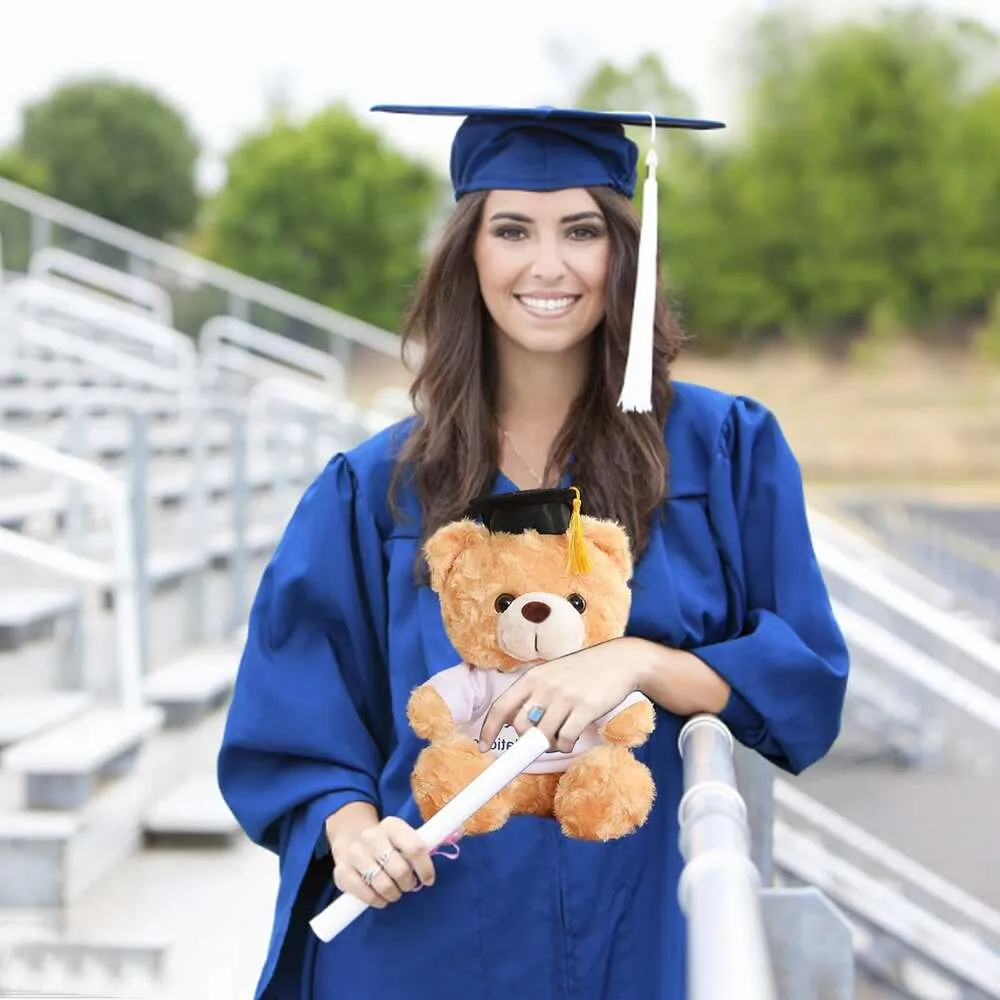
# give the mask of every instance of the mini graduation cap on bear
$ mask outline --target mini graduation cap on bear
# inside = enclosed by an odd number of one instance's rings
[[[664,116],[638,112],[605,112],[544,107],[518,109],[486,106],[375,105],[372,111],[418,115],[459,116],[465,119],[456,134],[451,151],[451,177],[456,200],[471,191],[501,189],[506,190],[549,191],[580,187],[607,186],[631,199],[637,186],[638,148],[626,135],[624,126],[651,126],[651,140],[645,160],[647,171],[643,191],[642,224],[628,361],[619,404],[624,411],[649,412],[652,408],[653,329],[656,286],[658,223],[655,136],[655,128],[705,130],[725,127],[722,122]]]
[[[541,489],[482,495],[471,502],[469,513],[480,518],[490,533],[519,534],[529,530],[548,535],[566,535],[568,543],[568,568],[570,573],[577,575],[589,572],[590,564],[581,521],[581,497],[578,487]]]

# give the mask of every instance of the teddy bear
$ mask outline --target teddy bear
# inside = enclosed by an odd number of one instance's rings
[[[462,662],[435,674],[411,692],[407,707],[408,722],[419,738],[430,742],[418,755],[410,780],[415,800],[425,822],[491,764],[518,737],[515,729],[506,725],[491,748],[483,752],[477,743],[482,722],[493,700],[537,664],[623,635],[631,607],[630,581],[633,569],[629,536],[617,522],[580,514],[580,491],[526,491],[489,498],[485,524],[468,517],[443,525],[423,545],[432,589],[438,596],[445,630]],[[656,725],[653,704],[641,693],[635,693],[585,730],[570,753],[549,750],[471,817],[463,827],[463,834],[484,834],[498,829],[513,815],[553,817],[567,837],[591,841],[607,841],[629,835],[645,822],[656,794],[652,774],[631,752],[646,741]]]

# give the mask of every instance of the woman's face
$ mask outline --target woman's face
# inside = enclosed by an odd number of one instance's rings
[[[526,351],[557,354],[571,349],[588,339],[605,314],[605,284],[609,263],[609,238],[604,217],[591,195],[584,188],[551,192],[491,191],[484,204],[482,220],[473,250],[481,292],[499,333]]]

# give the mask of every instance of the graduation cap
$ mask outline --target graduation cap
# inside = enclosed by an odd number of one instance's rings
[[[581,518],[581,501],[579,488],[572,487],[565,489],[541,489],[482,495],[471,502],[469,512],[479,517],[491,533],[519,534],[529,530],[548,535],[568,535],[568,566],[571,574],[589,573],[590,563],[584,540]]]
[[[626,134],[624,126],[651,126],[651,140],[646,154],[641,236],[628,361],[619,404],[624,411],[649,412],[652,408],[652,373],[658,217],[655,136],[655,128],[703,130],[725,128],[722,122],[638,112],[615,112],[547,107],[511,108],[492,106],[375,105],[371,111],[419,115],[463,117],[451,148],[450,171],[456,201],[473,190],[549,191],[580,187],[607,186],[631,199],[637,187],[638,148]]]

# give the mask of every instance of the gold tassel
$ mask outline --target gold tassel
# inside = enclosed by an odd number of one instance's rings
[[[572,487],[575,495],[568,533],[568,566],[570,574],[577,575],[588,573],[591,567],[581,519],[581,503],[580,492],[578,488]]]

